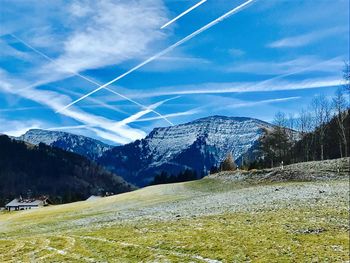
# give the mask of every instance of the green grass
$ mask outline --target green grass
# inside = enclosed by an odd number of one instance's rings
[[[323,201],[286,206],[280,208],[264,207],[254,212],[234,212],[217,215],[175,219],[171,220],[149,220],[141,219],[122,222],[97,223],[85,226],[72,227],[69,222],[76,219],[87,218],[101,218],[112,211],[116,211],[120,205],[131,204],[135,207],[145,207],[164,202],[165,203],[188,198],[199,192],[218,192],[234,190],[245,186],[222,183],[217,180],[207,180],[164,186],[158,186],[93,202],[84,202],[47,208],[35,211],[0,214],[0,262],[100,262],[104,261],[113,262],[204,262],[205,258],[228,262],[343,262],[349,260],[349,228],[348,223],[349,213],[346,198],[330,202]]]

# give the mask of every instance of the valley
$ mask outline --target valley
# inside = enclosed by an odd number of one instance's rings
[[[5,262],[17,262],[21,261],[50,262],[64,261],[75,262],[215,262],[250,261],[266,262],[277,261],[324,261],[343,262],[349,260],[348,218],[349,214],[349,158],[328,161],[303,163],[284,167],[264,170],[224,172],[208,176],[201,180],[185,183],[151,186],[135,191],[101,199],[54,206],[37,210],[0,214],[0,261]]]
[[[349,20],[350,0],[323,1],[236,0],[232,1],[184,0],[76,0],[72,1],[0,0],[0,263],[264,263],[350,263],[350,101]]]

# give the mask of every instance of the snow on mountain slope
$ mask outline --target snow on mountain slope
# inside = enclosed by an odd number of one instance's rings
[[[242,118],[231,118],[214,116],[202,119],[189,123],[171,127],[155,129],[145,140],[149,148],[150,152],[156,156],[159,162],[163,162],[173,158],[173,156],[184,150],[193,144],[198,138],[203,137],[205,138],[206,145],[218,148],[222,151],[218,155],[218,159],[223,159],[228,152],[232,152],[235,158],[237,158],[250,149],[254,142],[260,138],[263,127],[269,127],[268,124],[254,119]]]
[[[41,143],[60,148],[64,150],[76,153],[84,156],[92,160],[96,160],[97,158],[101,157],[104,152],[112,148],[112,146],[103,143],[97,140],[80,135],[76,135],[64,132],[42,130],[38,129],[31,129],[23,135],[15,139],[23,141],[33,144],[37,145]]]
[[[188,123],[170,127],[154,129],[146,138],[124,146],[118,146],[104,153],[99,161],[110,169],[136,184],[141,185],[147,184],[156,174],[163,170],[176,173],[186,168],[193,169],[200,173],[207,173],[212,166],[217,166],[225,157],[230,151],[236,159],[252,150],[252,147],[256,147],[264,129],[271,129],[272,125],[256,119],[237,117],[212,116]]]

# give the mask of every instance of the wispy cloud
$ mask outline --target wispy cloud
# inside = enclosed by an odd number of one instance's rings
[[[165,49],[159,52],[153,56],[132,68],[126,72],[122,74],[110,81],[102,85],[98,88],[90,92],[76,100],[70,103],[61,109],[60,108],[59,112],[63,110],[67,109],[75,104],[101,90],[109,86],[132,73],[133,72],[168,53],[176,48],[181,45],[187,42],[193,38],[209,29],[219,23],[242,10],[251,4],[256,0],[248,0],[242,4],[232,9],[228,12],[216,19],[197,30],[179,41]]]
[[[187,68],[191,69],[195,68],[199,69],[200,68],[208,68],[212,63],[210,60],[198,57],[180,55],[178,56],[164,56],[153,62],[153,63],[149,64],[142,69],[142,71],[147,72],[173,72],[177,70],[180,71],[186,70]]]
[[[39,3],[30,0],[22,7],[33,12],[37,6],[48,12],[47,16],[41,15],[40,28],[37,20],[29,20],[23,24],[22,31],[16,26],[5,25],[8,27],[7,34],[13,34],[21,37],[24,42],[46,48],[45,52],[49,51],[50,63],[39,63],[31,66],[27,73],[28,81],[37,82],[38,86],[68,78],[72,76],[71,72],[80,72],[112,65],[117,65],[131,59],[138,59],[144,57],[168,35],[163,32],[159,32],[159,28],[167,19],[163,0],[140,0],[130,1],[126,0],[114,1],[110,0],[102,1],[92,1],[76,0],[69,3],[62,1],[57,5],[54,14],[50,8],[46,9]],[[66,30],[57,32],[53,31],[55,23],[53,17],[59,21]],[[4,20],[3,24],[11,22]],[[19,58],[20,57],[21,53],[17,51]],[[49,6],[56,7],[56,1],[55,4]],[[32,34],[27,34],[30,30]],[[15,25],[20,24],[16,21]]]
[[[327,72],[336,73],[340,72],[342,68],[344,63],[341,57],[337,57],[327,60],[323,60],[317,57],[313,56],[303,56],[294,59],[277,62],[267,61],[243,62],[238,65],[230,67],[225,68],[225,70],[231,72],[235,72],[248,73],[258,75],[265,75],[286,74],[290,75],[302,72]]]
[[[245,51],[244,51],[240,49],[232,48],[228,50],[228,52],[231,56],[235,57],[239,57],[245,55]]]
[[[46,108],[44,107],[37,106],[39,107],[24,107],[10,108],[6,108],[0,109],[0,112],[18,112],[25,111],[38,110],[42,110]]]
[[[148,93],[140,92],[134,92],[134,94],[130,94],[130,96],[145,97],[168,96],[173,95],[184,95],[207,94],[215,94],[236,93],[259,92],[281,91],[292,90],[296,90],[320,88],[331,87],[343,85],[343,80],[339,78],[313,78],[300,81],[289,81],[283,80],[259,82],[231,82],[219,83],[217,82],[192,85],[174,86],[157,88]]]
[[[64,67],[76,72],[80,72],[89,69],[98,68],[114,64],[118,64],[129,59],[134,59],[144,55],[149,52],[149,46],[154,43],[163,39],[166,35],[158,30],[161,24],[166,19],[165,8],[161,0],[147,1],[136,0],[134,1],[116,1],[107,0],[105,1],[74,1],[70,9],[73,21],[79,24],[67,38],[64,42],[64,46],[63,54],[57,58],[57,62]],[[55,69],[56,65],[48,65],[47,70]]]
[[[68,130],[85,129],[90,127],[92,126],[86,125],[77,125],[73,126],[61,126],[57,127],[45,128],[45,130],[52,131],[57,131]]]
[[[64,66],[60,64],[52,58],[48,56],[31,45],[23,40],[12,34],[11,36],[22,43],[33,51],[54,64],[58,67],[61,68],[67,72],[84,80],[97,86],[98,86],[102,85],[96,81],[77,72],[64,68]],[[147,109],[147,107],[124,95],[109,88],[107,88],[107,90],[141,107]],[[164,117],[159,113],[154,110],[156,109],[149,109],[152,111],[163,118],[166,122],[167,121],[171,126],[172,124],[168,119]],[[116,109],[113,107],[106,104],[107,103],[100,102],[101,105],[113,110],[119,111],[121,110]],[[29,88],[32,88],[38,85],[38,83],[36,83],[33,85],[29,86]],[[88,98],[91,100],[96,101],[98,100],[94,99]],[[80,94],[81,97],[85,94]],[[39,82],[41,85],[42,83],[43,82]]]
[[[163,104],[171,100],[173,100],[179,98],[179,96],[175,96],[177,97],[170,98],[156,103],[149,106],[145,109],[137,113],[132,115],[125,119],[117,123],[117,125],[121,125],[121,126],[134,122],[139,119],[143,116],[151,112]],[[159,116],[157,117],[164,118],[164,116],[163,116]]]
[[[327,30],[317,31],[291,37],[284,38],[273,42],[269,44],[268,43],[268,47],[273,48],[292,48],[301,47],[318,41],[324,38],[337,34],[347,31],[348,29],[344,27],[338,27],[336,28],[332,28]]]
[[[103,117],[91,114],[78,109],[73,108],[69,110],[65,110],[62,114],[79,122],[90,126],[97,127],[101,130],[107,131],[104,133],[99,133],[99,136],[107,133],[106,132],[113,133],[117,143],[125,143],[142,138],[146,135],[142,130],[135,129],[125,125],[118,125],[116,122]],[[26,83],[9,77],[4,71],[0,71],[0,89],[7,93],[14,94],[33,101],[42,105],[46,106],[55,111],[61,108],[65,104],[70,101],[70,98],[56,92],[45,90],[40,90],[33,88],[19,90],[17,87],[26,86]]]
[[[195,109],[193,109],[188,111],[182,112],[180,112],[164,115],[168,118],[173,118],[183,116],[188,116],[200,113],[201,112],[199,108]],[[134,121],[137,122],[146,122],[150,121],[159,120],[162,118],[158,116],[154,116],[156,117],[141,118],[137,120]]]
[[[42,121],[33,119],[34,120],[23,120],[19,121],[15,120],[2,119],[0,118],[1,127],[0,128],[0,134],[5,134],[11,136],[16,136],[16,137],[21,135],[28,131],[29,129],[33,129],[38,128],[43,126],[44,124]]]
[[[242,102],[231,105],[226,106],[226,108],[239,108],[255,106],[260,105],[276,103],[280,102],[284,102],[288,101],[297,100],[301,98],[302,97],[296,96],[292,97],[278,98],[265,100],[255,101]]]
[[[101,130],[100,126],[90,124],[88,125],[65,126],[46,128],[46,130],[53,130],[57,131],[64,130],[68,131],[73,130],[89,130],[94,132],[98,136],[112,142],[125,143],[130,142],[126,140],[107,130]],[[115,123],[114,128],[118,127],[122,127],[130,123],[139,121],[141,117],[150,113],[152,110],[157,108],[167,102],[176,99],[180,96],[175,97],[158,102],[147,107],[147,109],[138,112],[122,120]],[[179,115],[175,114],[170,114],[166,116],[173,117],[183,115],[189,115],[184,113]],[[157,117],[149,118],[149,120],[156,120],[164,118],[157,115]]]

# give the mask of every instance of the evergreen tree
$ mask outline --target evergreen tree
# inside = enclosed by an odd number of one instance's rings
[[[233,158],[232,153],[228,153],[226,157],[222,162],[220,166],[220,170],[223,171],[233,171],[237,169],[237,166]]]

